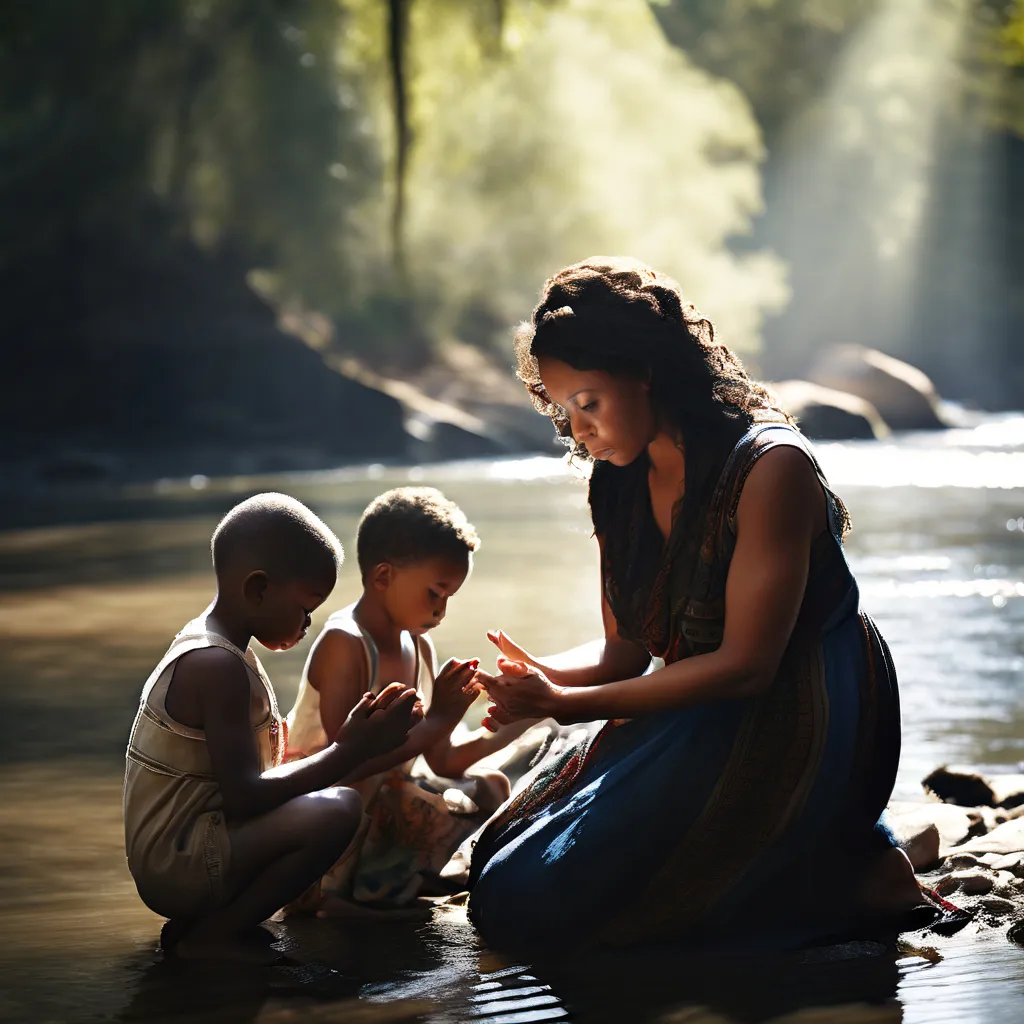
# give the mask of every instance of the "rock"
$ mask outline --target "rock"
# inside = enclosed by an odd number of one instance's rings
[[[946,895],[956,892],[969,896],[987,895],[992,891],[994,884],[994,879],[989,875],[981,871],[973,870],[955,872],[939,880],[933,888],[942,895]]]
[[[967,853],[958,853],[947,857],[944,863],[945,868],[953,870],[961,870],[970,869],[975,867],[984,866],[977,856]]]
[[[771,384],[771,388],[784,408],[795,417],[802,431],[807,437],[818,440],[874,439],[889,436],[890,430],[876,409],[867,401],[857,396],[803,380],[787,380]]]
[[[922,782],[924,788],[943,801],[966,807],[975,807],[983,805],[992,806],[993,792],[987,781],[974,769],[964,766],[953,765],[940,767],[927,776]]]
[[[1001,871],[1003,872],[996,872],[992,894],[1011,899],[1018,899],[1021,892],[1023,882],[1010,872]]]
[[[1017,818],[999,825],[986,835],[973,838],[949,851],[949,856],[954,857],[962,853],[979,855],[985,853],[1009,854],[1024,851],[1024,818]]]
[[[1016,913],[1017,909],[1017,904],[1013,901],[995,895],[987,897],[980,901],[980,906],[986,914],[996,917],[1004,917]]]
[[[995,808],[1013,809],[1024,806],[1024,774],[993,774],[985,777],[992,791]]]
[[[993,870],[1000,871],[1007,871],[1018,877],[1024,877],[1024,852],[1012,852],[1007,854],[1000,856],[991,864]]]
[[[938,862],[940,850],[940,833],[935,824],[931,823],[900,845],[910,862],[915,872],[925,870]]]
[[[892,430],[926,430],[943,428],[946,424],[940,412],[939,399],[931,380],[919,369],[876,350],[859,346],[845,345],[829,349],[815,362],[809,377],[815,383],[860,397],[870,403]]]
[[[922,786],[941,800],[963,806],[982,808],[986,807],[1012,811],[1024,806],[1024,774],[995,772],[987,773],[973,766],[951,765],[938,768],[923,780]],[[1007,814],[1001,816],[1003,821],[1015,815]]]
[[[1017,944],[1024,946],[1024,920],[1017,922],[1011,926],[1007,934],[1009,940]]]
[[[930,825],[935,827],[939,834],[940,848],[944,850],[957,845],[969,838],[973,826],[979,819],[968,811],[956,806],[933,801],[925,802],[915,802],[893,801],[886,810],[886,821],[902,846]]]

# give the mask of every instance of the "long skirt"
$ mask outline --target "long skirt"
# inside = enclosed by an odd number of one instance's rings
[[[898,685],[887,647],[870,619],[853,612],[823,635],[792,639],[774,683],[762,697],[716,703],[600,725],[554,763],[541,765],[521,786],[506,811],[488,825],[473,850],[470,914],[482,937],[494,947],[566,950],[590,945],[625,946],[655,943],[793,946],[834,932],[848,923],[853,909],[844,895],[865,863],[894,841],[880,821],[895,779],[900,743]]]

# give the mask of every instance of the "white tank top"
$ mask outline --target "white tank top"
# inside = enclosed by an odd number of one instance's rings
[[[287,747],[289,760],[314,754],[325,748],[329,743],[320,717],[320,692],[308,682],[308,659],[295,702],[287,717]],[[324,630],[335,629],[343,630],[361,641],[366,659],[368,685],[366,689],[377,695],[389,681],[381,681],[379,677],[379,654],[373,637],[357,623],[353,616],[354,604],[332,614],[325,623]],[[428,705],[432,695],[433,670],[430,646],[424,637],[415,638],[416,654],[416,687]]]

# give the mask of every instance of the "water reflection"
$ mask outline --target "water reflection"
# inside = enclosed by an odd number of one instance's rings
[[[234,969],[226,975],[162,961],[155,948],[160,922],[138,902],[123,862],[119,793],[124,743],[142,682],[174,631],[210,597],[207,538],[219,515],[245,493],[270,486],[291,491],[321,512],[350,548],[359,512],[377,492],[408,479],[407,468],[361,469],[288,478],[211,480],[200,490],[183,483],[32,498],[23,510],[4,511],[12,528],[0,533],[0,713],[6,726],[0,766],[0,1020],[247,1021],[582,1021],[942,1020],[1017,1021],[1024,992],[1024,952],[997,937],[952,942],[940,950],[864,951],[825,962],[654,955],[588,958],[577,964],[516,964],[482,949],[459,908],[449,907],[425,928],[349,931],[330,922],[297,920],[280,927],[282,949],[301,964],[252,975]],[[921,778],[942,761],[1014,764],[1024,760],[1024,530],[1024,487],[1014,474],[1024,455],[1024,417],[1003,417],[966,429],[886,444],[822,445],[821,460],[855,519],[848,550],[868,606],[893,646],[902,684],[905,740],[897,796],[917,797]],[[563,648],[595,635],[600,626],[596,555],[587,520],[586,492],[559,461],[544,458],[423,468],[423,478],[442,487],[464,507],[484,538],[475,572],[436,637],[441,655],[486,655],[483,631],[498,625],[539,653]],[[265,659],[284,705],[291,703],[310,638],[296,650]],[[346,570],[322,617],[356,597],[355,572]],[[11,516],[37,515],[33,529],[15,529]]]

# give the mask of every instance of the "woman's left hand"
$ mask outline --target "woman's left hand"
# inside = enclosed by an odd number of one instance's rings
[[[542,672],[521,662],[499,657],[497,663],[500,675],[494,676],[478,670],[476,678],[485,688],[492,702],[482,726],[496,732],[498,727],[524,719],[545,718],[551,717],[558,720],[559,712],[565,699],[565,689],[551,683]]]

